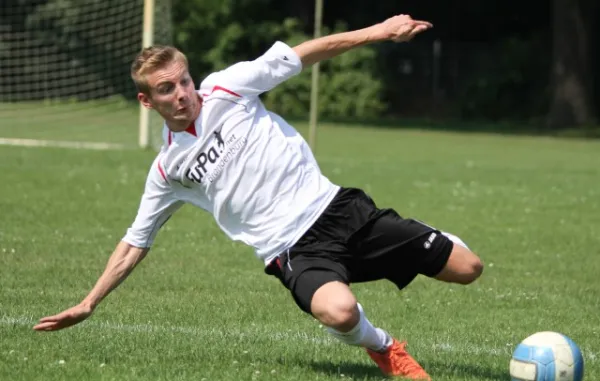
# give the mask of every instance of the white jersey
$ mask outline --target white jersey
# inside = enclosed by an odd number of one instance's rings
[[[258,96],[302,71],[302,62],[292,48],[281,42],[276,42],[266,53],[254,61],[238,63],[222,71],[211,74],[201,84],[198,93],[203,102],[200,115],[186,131],[174,133],[165,128],[164,135],[165,143],[150,169],[137,215],[123,240],[136,247],[150,247],[158,230],[176,210],[187,202],[211,213],[219,226],[231,239],[242,242],[254,248],[257,256],[266,263],[293,245],[313,224],[335,196],[339,187],[323,176],[307,144],[300,134],[280,117],[266,110]]]

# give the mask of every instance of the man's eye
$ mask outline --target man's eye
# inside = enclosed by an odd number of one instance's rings
[[[164,86],[160,88],[159,89],[159,93],[163,94],[167,94],[171,92],[172,90],[172,86],[168,85],[170,86]]]

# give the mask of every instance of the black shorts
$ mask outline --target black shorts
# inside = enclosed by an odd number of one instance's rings
[[[444,268],[454,244],[438,230],[419,221],[400,217],[393,209],[379,209],[368,195],[360,189],[342,187],[330,204],[319,218],[294,246],[271,262],[264,270],[267,274],[276,276],[291,293],[296,303],[303,311],[310,313],[311,300],[317,289],[328,282],[337,281],[347,284],[386,279],[392,282],[400,289],[406,287],[419,273],[433,278]]]

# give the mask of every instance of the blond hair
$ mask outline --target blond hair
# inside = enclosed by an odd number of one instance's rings
[[[150,91],[145,75],[162,68],[173,62],[182,62],[188,69],[188,61],[186,56],[180,51],[174,47],[170,46],[165,46],[157,45],[142,49],[142,50],[135,58],[131,66],[131,76],[139,92],[149,95]]]

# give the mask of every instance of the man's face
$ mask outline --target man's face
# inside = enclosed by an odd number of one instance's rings
[[[146,79],[150,90],[150,94],[139,93],[138,98],[144,106],[155,109],[167,122],[171,128],[175,128],[184,130],[190,122],[196,118],[199,107],[199,99],[189,72],[184,63],[175,61],[162,68],[157,70],[147,75]]]

